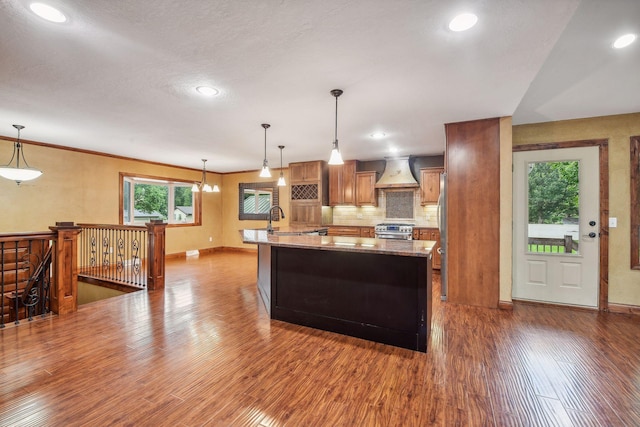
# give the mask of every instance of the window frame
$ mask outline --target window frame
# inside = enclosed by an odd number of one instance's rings
[[[632,136],[630,139],[630,268],[634,270],[640,270],[640,257],[639,253],[640,247],[640,136]]]
[[[184,185],[190,188],[193,184],[193,180],[180,179],[121,172],[119,174],[119,225],[135,225],[134,223],[124,223],[124,185],[125,181],[134,181],[138,180],[143,181],[147,180],[151,184],[156,183],[169,185],[169,208],[172,205],[174,196],[172,190],[172,184]],[[193,202],[193,222],[188,223],[180,222],[171,222],[173,217],[173,211],[168,212],[169,219],[167,221],[168,227],[179,227],[202,226],[202,201],[201,192],[192,192]]]
[[[253,182],[249,183],[239,183],[238,200],[238,220],[269,220],[269,213],[244,213],[244,189],[252,190],[269,189],[271,192],[271,207],[279,205],[279,187],[277,186],[277,182]],[[271,212],[272,221],[279,221],[280,217],[279,212],[276,210]]]

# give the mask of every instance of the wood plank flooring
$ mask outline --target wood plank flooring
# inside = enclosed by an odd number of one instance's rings
[[[639,426],[640,418],[640,323],[637,317],[516,304],[513,312],[452,305],[439,301],[439,281],[434,287],[434,310],[432,330],[426,354],[270,320],[258,296],[256,285],[256,255],[243,253],[218,253],[193,260],[168,260],[166,272],[167,282],[165,291],[140,291],[84,305],[75,313],[0,330],[0,426],[10,426],[396,426]]]

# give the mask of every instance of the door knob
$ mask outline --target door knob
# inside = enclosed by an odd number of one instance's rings
[[[587,235],[591,238],[595,238],[596,237],[596,233],[595,232],[591,232]]]

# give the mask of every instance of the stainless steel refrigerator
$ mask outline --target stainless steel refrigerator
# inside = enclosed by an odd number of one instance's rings
[[[441,256],[441,300],[447,300],[447,256],[446,252],[447,244],[447,190],[446,186],[447,182],[447,176],[446,172],[440,173],[440,193],[438,201],[437,210],[438,227],[440,235],[440,247],[438,250]]]

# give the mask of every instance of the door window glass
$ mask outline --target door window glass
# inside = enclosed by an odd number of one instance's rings
[[[528,164],[528,252],[532,253],[559,254],[579,254],[579,161],[565,161],[563,162],[532,162]]]

